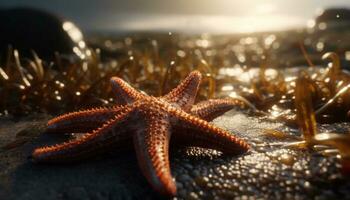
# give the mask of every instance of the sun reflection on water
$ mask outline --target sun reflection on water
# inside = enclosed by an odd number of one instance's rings
[[[234,32],[239,33],[245,33],[267,31],[276,31],[302,27],[306,24],[305,19],[297,16],[277,15],[251,16],[225,16],[215,15],[211,16],[201,15],[151,15],[153,16],[140,17],[131,19],[121,22],[117,25],[119,29],[133,31],[152,31],[156,30],[165,31],[169,31],[169,30],[188,33],[201,33],[205,32],[212,33],[230,33]]]

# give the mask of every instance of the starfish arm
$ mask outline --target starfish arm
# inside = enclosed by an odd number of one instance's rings
[[[245,105],[244,102],[243,102],[238,99],[213,99],[209,100],[200,102],[192,107],[190,112],[191,114],[196,116],[207,121],[211,121],[217,117],[232,109],[236,107],[241,107]]]
[[[124,105],[132,103],[137,100],[142,98],[146,96],[145,95],[135,89],[128,84],[128,83],[121,79],[117,77],[112,77],[110,80],[113,90],[115,94],[115,100],[118,105]]]
[[[193,105],[198,91],[200,82],[202,77],[200,72],[198,71],[193,71],[187,76],[185,80],[181,82],[181,84],[172,90],[166,95],[163,98],[167,101],[172,104],[174,103],[181,107],[182,109],[186,111],[186,112],[190,110],[192,105]]]
[[[127,126],[129,120],[132,120],[134,113],[129,107],[122,112],[118,114],[115,118],[106,123],[100,128],[86,134],[80,138],[71,141],[56,145],[38,148],[33,151],[32,157],[35,162],[70,162],[81,159],[85,158],[90,157],[96,154],[108,151],[112,148],[114,144],[118,143],[122,145],[128,143],[127,141],[132,138],[131,136],[126,133],[130,128]]]
[[[51,133],[83,133],[91,131],[103,125],[107,121],[119,114],[124,107],[122,106],[116,106],[111,108],[97,108],[65,114],[52,119],[48,123],[47,127],[46,132]]]
[[[171,111],[171,114],[178,123],[175,129],[181,129],[186,131],[178,131],[173,133],[176,134],[176,138],[180,138],[180,140],[196,146],[214,149],[230,154],[234,154],[246,152],[250,147],[244,140],[239,138],[235,136],[229,132],[205,121],[201,119],[179,110]]]
[[[176,193],[176,185],[172,178],[170,170],[168,154],[168,150],[170,134],[170,128],[169,121],[165,118],[155,118],[150,117],[151,119],[146,121],[147,125],[145,129],[137,132],[134,136],[134,143],[137,157],[140,168],[146,178],[155,190],[162,194],[167,195],[174,196]]]

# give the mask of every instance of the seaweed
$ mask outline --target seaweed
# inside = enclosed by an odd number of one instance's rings
[[[54,61],[44,61],[34,51],[31,58],[23,58],[16,49],[9,48],[5,58],[0,63],[0,114],[5,115],[23,116],[32,113],[42,113],[57,114],[73,110],[97,106],[112,105],[113,101],[109,80],[113,76],[118,76],[126,80],[140,90],[153,95],[159,96],[166,93],[192,70],[196,69],[202,72],[203,78],[199,93],[199,100],[208,99],[216,97],[230,97],[234,99],[239,99],[245,103],[245,108],[251,110],[261,118],[272,120],[278,120],[285,123],[289,126],[301,128],[302,137],[298,138],[296,143],[287,145],[317,150],[317,145],[326,145],[325,151],[332,152],[336,149],[342,158],[343,163],[349,163],[348,142],[349,134],[317,133],[317,123],[328,123],[348,121],[348,112],[350,108],[350,75],[347,71],[342,69],[339,55],[334,52],[328,52],[322,56],[309,55],[304,43],[298,40],[301,55],[309,66],[297,70],[297,73],[285,72],[289,69],[279,63],[278,52],[280,47],[278,38],[283,38],[283,35],[262,35],[260,40],[256,37],[243,37],[238,40],[227,37],[217,37],[206,35],[185,37],[181,35],[172,34],[171,36],[156,36],[128,37],[117,39],[112,41],[101,37],[96,38],[95,45],[90,41],[92,47],[89,51],[89,56],[82,60],[73,59],[57,53]],[[269,136],[283,138],[284,134],[276,130],[269,130],[265,134]],[[331,60],[326,66],[315,64]]]

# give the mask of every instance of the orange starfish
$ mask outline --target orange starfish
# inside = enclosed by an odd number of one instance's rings
[[[164,195],[176,195],[176,185],[170,173],[168,153],[170,137],[176,143],[220,150],[225,153],[235,154],[247,151],[250,147],[245,141],[236,137],[229,132],[209,123],[203,119],[210,120],[232,108],[237,102],[223,99],[219,100],[213,100],[201,103],[197,106],[193,106],[202,76],[198,71],[194,71],[176,88],[166,95],[158,98],[143,94],[134,89],[121,79],[115,77],[111,79],[112,86],[117,95],[116,100],[119,105],[111,108],[100,108],[66,114],[53,119],[48,122],[48,132],[87,132],[83,137],[61,144],[35,149],[32,155],[35,162],[65,162],[74,161],[108,151],[118,146],[127,145],[133,142],[140,168],[144,175],[155,190]]]

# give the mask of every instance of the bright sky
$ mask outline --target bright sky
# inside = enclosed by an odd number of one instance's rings
[[[309,19],[312,19],[320,9],[330,7],[350,7],[350,0],[214,0],[131,0],[127,1],[117,0],[69,0],[71,1],[55,0],[46,1],[40,0],[33,0],[29,1],[21,0],[1,0],[0,7],[25,6],[31,6],[44,9],[58,14],[70,19],[83,29],[88,30],[151,30],[174,31],[197,32],[216,32],[220,33],[235,32],[244,32],[285,29],[305,25]]]

